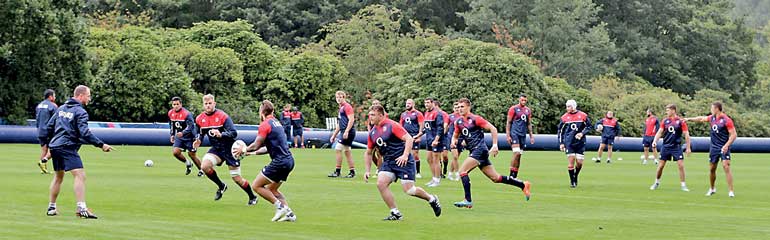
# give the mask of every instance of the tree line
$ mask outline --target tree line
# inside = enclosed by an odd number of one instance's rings
[[[218,106],[229,113],[237,123],[258,123],[257,102],[262,99],[298,106],[306,114],[307,126],[324,127],[324,118],[337,116],[333,93],[339,89],[349,92],[361,119],[372,98],[381,100],[394,118],[409,97],[419,102],[426,97],[437,97],[445,110],[459,97],[470,97],[475,111],[502,128],[506,111],[520,93],[528,93],[538,133],[553,133],[567,99],[577,99],[579,108],[598,120],[606,111],[615,111],[626,135],[639,135],[644,112],[648,107],[661,115],[666,103],[677,103],[686,116],[707,115],[710,101],[724,101],[742,136],[770,136],[770,128],[762,123],[770,117],[761,110],[770,107],[770,68],[765,60],[766,50],[757,43],[756,35],[766,35],[764,30],[746,26],[741,17],[730,16],[733,5],[730,1],[604,1],[600,0],[514,1],[483,0],[469,1],[322,1],[176,1],[79,1],[9,0],[0,8],[0,63],[0,117],[15,123],[30,117],[45,88],[55,88],[62,100],[77,83],[92,86],[94,102],[90,109],[92,119],[110,121],[164,121],[171,96],[181,96],[190,110],[200,111],[200,97],[208,92],[217,96]],[[695,134],[707,135],[707,128],[695,128]]]

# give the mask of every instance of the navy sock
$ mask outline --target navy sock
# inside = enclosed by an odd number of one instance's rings
[[[253,199],[256,198],[248,181],[244,181],[244,184],[240,186],[243,189],[244,193],[245,191],[249,197],[249,199]]]
[[[420,172],[420,169],[421,165],[419,160],[417,160],[416,162],[415,160],[416,166],[416,171],[419,175]]]
[[[216,171],[212,169],[211,171],[207,172],[205,172],[206,176],[220,188],[218,189],[220,189],[224,188],[224,184],[220,179],[216,173]]]
[[[570,183],[573,184],[576,182],[576,178],[575,171],[574,169],[569,169],[568,171],[570,179]]]
[[[521,181],[511,176],[500,176],[500,177],[497,182],[515,186],[521,188],[525,187],[524,186],[524,183]]]
[[[447,171],[448,160],[443,160],[443,175],[446,175]]]
[[[469,175],[468,177],[467,173],[461,173],[460,175],[464,191],[465,195],[465,199],[470,202],[472,202],[471,195],[471,185]]]
[[[510,174],[508,174],[514,178],[517,178],[518,172],[518,168],[514,168],[512,167],[510,171]]]

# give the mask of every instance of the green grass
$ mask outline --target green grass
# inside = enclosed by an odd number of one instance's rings
[[[704,197],[707,186],[707,161],[701,152],[686,160],[690,193],[680,192],[675,164],[666,168],[660,190],[650,191],[655,165],[640,165],[638,153],[619,153],[625,160],[607,164],[586,163],[581,174],[581,186],[577,189],[569,189],[564,155],[557,152],[528,152],[524,155],[521,177],[533,182],[533,199],[527,203],[519,190],[507,185],[492,184],[477,170],[471,173],[475,205],[473,209],[455,209],[451,203],[462,199],[462,187],[459,182],[443,181],[440,187],[427,190],[440,196],[444,209],[441,218],[435,218],[426,202],[406,196],[397,184],[391,187],[405,219],[400,222],[382,222],[388,212],[373,183],[365,183],[360,179],[327,179],[326,174],[332,169],[334,153],[330,150],[292,150],[297,160],[295,170],[282,188],[299,220],[295,223],[270,223],[274,208],[261,199],[257,206],[246,206],[246,195],[233,185],[224,167],[217,169],[220,175],[231,187],[220,202],[213,201],[215,186],[207,179],[183,175],[183,165],[172,158],[168,147],[118,146],[117,152],[105,153],[86,145],[81,150],[88,176],[87,185],[88,204],[101,219],[85,220],[75,218],[71,175],[66,176],[58,203],[61,215],[49,218],[44,214],[51,175],[40,175],[34,162],[40,149],[35,145],[2,144],[0,175],[0,203],[4,213],[0,219],[0,237],[12,239],[380,239],[711,239],[770,239],[770,177],[770,154],[733,154],[737,198],[728,198],[722,170],[718,169],[717,196]],[[252,180],[269,160],[266,156],[245,158],[242,163],[244,176]],[[492,159],[498,171],[507,173],[510,150]],[[361,149],[353,153],[360,170],[363,166]],[[155,160],[155,167],[149,168],[142,166],[145,159]],[[419,179],[418,183],[421,187],[429,179]]]

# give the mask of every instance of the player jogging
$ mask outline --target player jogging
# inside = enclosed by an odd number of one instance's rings
[[[230,175],[233,180],[248,195],[249,199],[246,205],[253,205],[257,203],[257,199],[252,190],[248,181],[241,176],[240,160],[235,158],[231,152],[231,148],[237,136],[237,132],[231,119],[225,112],[216,108],[216,103],[213,95],[209,94],[203,96],[204,113],[199,114],[196,118],[196,124],[200,131],[193,145],[194,149],[198,149],[203,139],[208,136],[211,147],[202,159],[201,166],[204,173],[209,179],[217,185],[218,189],[215,194],[214,201],[219,200],[227,189],[227,185],[222,182],[218,176],[214,168],[224,163],[228,166]]]
[[[195,122],[192,114],[182,106],[182,102],[180,97],[172,97],[171,102],[173,107],[167,114],[169,118],[170,136],[170,141],[173,145],[172,154],[175,158],[184,163],[186,167],[186,171],[185,175],[190,175],[193,162],[198,169],[198,177],[202,177],[203,173],[200,166],[200,159],[196,156],[197,149],[193,147],[194,138],[197,138],[195,128]],[[186,151],[192,162],[188,160],[182,155],[182,151]]]
[[[426,109],[424,116],[424,129],[426,137],[426,148],[428,152],[428,162],[432,175],[432,179],[425,186],[432,187],[439,186],[441,178],[441,167],[440,163],[441,157],[441,153],[445,145],[441,143],[444,136],[444,129],[446,126],[444,123],[444,117],[441,111],[436,107],[434,103],[436,100],[433,98],[426,98],[424,101],[424,105]]]
[[[513,155],[509,175],[515,178],[518,176],[521,156],[525,147],[526,135],[528,132],[530,139],[529,143],[534,145],[534,139],[532,121],[531,123],[532,112],[530,108],[526,106],[528,100],[526,94],[519,94],[519,104],[510,107],[507,114],[506,127],[506,134],[508,143],[511,144]]]
[[[269,164],[265,166],[253,182],[253,190],[276,207],[276,212],[271,221],[288,221],[292,222],[296,221],[296,216],[289,206],[285,196],[278,190],[288,178],[294,167],[294,159],[289,149],[280,121],[273,116],[274,112],[274,106],[270,101],[264,100],[261,104],[259,111],[262,119],[258,130],[258,134],[254,142],[245,149],[248,154],[269,154],[271,160]],[[242,154],[241,149],[233,149],[233,155],[240,157]]]
[[[471,102],[466,98],[462,98],[458,100],[458,110],[462,117],[455,121],[455,128],[452,140],[451,146],[457,146],[459,136],[463,134],[466,144],[465,148],[470,152],[469,156],[465,159],[460,168],[460,176],[464,191],[464,198],[462,201],[453,203],[456,207],[467,208],[472,208],[471,187],[469,172],[477,167],[494,183],[502,183],[515,186],[522,189],[525,196],[526,200],[530,200],[530,193],[531,185],[528,180],[523,182],[511,176],[504,176],[497,173],[489,159],[490,152],[494,158],[498,153],[497,139],[498,135],[496,128],[482,117],[471,113]],[[492,145],[491,149],[487,148],[484,137],[484,130],[491,132],[492,141]]]
[[[368,115],[373,125],[368,135],[367,139],[366,162],[365,160],[366,170],[364,176],[364,180],[368,182],[370,175],[371,164],[374,151],[378,151],[383,160],[380,166],[377,181],[377,187],[383,200],[390,209],[390,215],[383,220],[401,220],[403,216],[397,207],[392,193],[388,186],[400,178],[403,190],[407,194],[427,201],[437,217],[441,215],[441,206],[437,196],[428,194],[426,191],[419,187],[415,186],[415,163],[413,158],[410,153],[411,147],[413,140],[410,134],[398,123],[385,117],[385,112],[383,106],[375,105],[370,108]]]

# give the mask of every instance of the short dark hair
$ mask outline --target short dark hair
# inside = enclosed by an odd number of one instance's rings
[[[179,101],[181,104],[181,98],[177,96],[175,96],[171,98],[171,100],[172,102],[177,101]]]
[[[715,108],[719,109],[720,112],[723,111],[723,107],[721,102],[717,101],[716,101],[712,103],[712,106],[717,107]]]
[[[270,115],[273,114],[274,110],[274,107],[271,101],[267,100],[263,100],[261,104],[262,112],[262,114],[266,115]]]
[[[456,102],[461,103],[465,103],[470,106],[471,104],[470,100],[467,98],[461,98]]]
[[[55,91],[51,89],[46,89],[44,92],[44,98],[46,98],[46,99],[50,97],[51,96],[55,95]]]
[[[519,96],[521,99],[521,97],[526,98],[527,98],[527,95],[523,93],[522,92]]]
[[[432,97],[425,98],[426,101],[431,101],[429,102],[433,103],[437,101],[436,99]]]
[[[385,110],[383,109],[385,108],[380,105],[374,105],[370,107],[370,111],[374,111],[380,114],[384,115]]]

